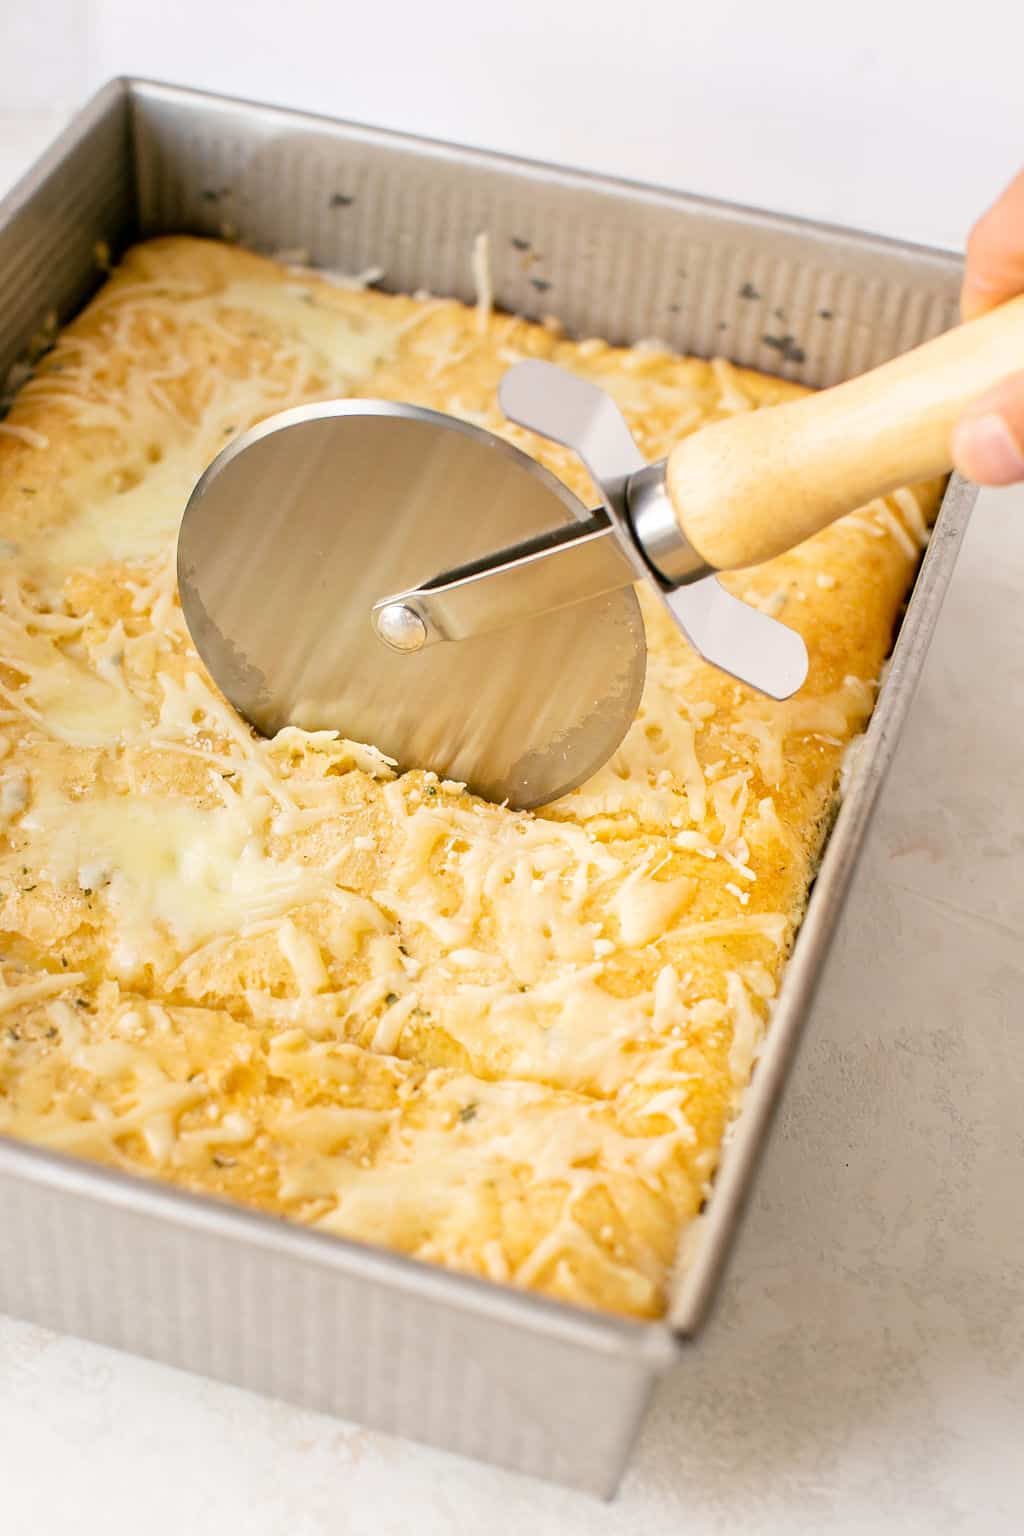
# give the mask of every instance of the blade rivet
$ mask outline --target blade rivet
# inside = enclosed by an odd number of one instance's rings
[[[375,612],[374,621],[377,634],[390,648],[403,653],[414,653],[422,648],[427,638],[427,630],[423,619],[411,608],[401,603],[390,603]]]

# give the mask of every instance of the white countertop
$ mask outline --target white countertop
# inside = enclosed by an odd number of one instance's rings
[[[1024,863],[1024,725],[1024,490],[981,497],[926,670],[714,1321],[693,1353],[663,1385],[618,1501],[610,1506],[0,1317],[0,1500],[4,1530],[58,1536],[244,1532],[248,1536],[531,1531],[532,1536],[711,1533],[1010,1533],[1024,1529],[1024,1220]],[[55,121],[46,115],[0,119],[0,187],[45,145]]]

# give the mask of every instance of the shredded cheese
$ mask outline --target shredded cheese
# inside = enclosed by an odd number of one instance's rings
[[[488,328],[493,307],[493,286],[489,237],[487,231],[480,231],[474,239],[472,254],[472,268],[477,297],[476,302],[476,328],[479,333],[486,334]]]
[[[494,392],[504,367],[521,356],[549,357],[610,389],[652,460],[713,413],[748,410],[794,391],[724,363],[675,358],[660,342],[626,351],[497,313],[486,231],[471,252],[477,307],[368,291],[376,272],[341,280],[202,241],[169,240],[138,248],[25,383],[0,435],[0,900],[0,1130],[500,1280],[645,1317],[660,1312],[679,1231],[696,1216],[761,1043],[844,761],[868,720],[888,634],[932,508],[925,492],[898,492],[742,581],[764,609],[780,594],[807,636],[813,666],[808,687],[783,705],[759,698],[699,662],[645,597],[649,671],[637,719],[614,757],[581,787],[536,815],[485,804],[429,773],[402,774],[375,746],[293,726],[262,741],[227,707],[197,662],[176,599],[173,556],[178,519],[195,479],[231,435],[284,406],[351,392],[417,401],[499,430],[587,497],[589,482],[570,454],[502,421]],[[854,556],[869,532],[875,557],[870,588],[858,583]]]

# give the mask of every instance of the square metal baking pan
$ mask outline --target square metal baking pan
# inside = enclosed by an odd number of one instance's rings
[[[813,995],[874,804],[913,694],[975,493],[955,477],[947,489],[867,735],[859,750],[750,1089],[729,1139],[706,1211],[685,1236],[666,1319],[646,1324],[581,1310],[0,1138],[0,1308],[12,1314],[504,1466],[607,1495],[616,1488],[658,1374],[686,1366],[686,1347],[707,1315]],[[171,231],[226,236],[267,251],[300,247],[312,263],[351,272],[381,265],[386,288],[473,297],[470,250],[479,230],[489,232],[496,304],[532,318],[554,313],[572,333],[628,343],[655,336],[685,352],[716,355],[817,386],[842,380],[936,334],[955,321],[960,262],[952,255],[650,188],[142,81],[118,80],[103,89],[0,207],[0,379],[16,366],[52,319],[68,320],[101,281],[96,252]]]

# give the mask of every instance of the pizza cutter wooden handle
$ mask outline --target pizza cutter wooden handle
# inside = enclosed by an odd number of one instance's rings
[[[958,417],[969,404],[1013,372],[1024,369],[1024,295],[846,383],[794,401],[720,421],[681,441],[669,457],[665,478],[675,513],[685,536],[709,565],[726,570],[758,564],[792,547],[851,510],[902,485],[946,473],[952,468],[951,434]]]

